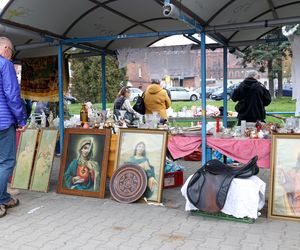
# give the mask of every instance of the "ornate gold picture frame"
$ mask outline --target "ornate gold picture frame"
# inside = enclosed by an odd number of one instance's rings
[[[268,206],[268,217],[273,218],[300,221],[300,134],[274,134],[272,137],[272,145],[270,177],[270,190]]]

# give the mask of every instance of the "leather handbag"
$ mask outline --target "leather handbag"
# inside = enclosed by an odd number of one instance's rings
[[[144,115],[145,113],[144,95],[144,94],[143,92],[142,96],[138,96],[137,99],[136,103],[133,105],[133,109],[140,114]]]

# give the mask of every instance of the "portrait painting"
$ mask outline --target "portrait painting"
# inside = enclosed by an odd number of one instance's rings
[[[108,158],[111,132],[109,129],[94,129],[70,128],[69,129],[65,129],[63,151],[59,176],[58,193],[103,198],[104,196],[107,171]]]
[[[132,164],[140,166],[141,168],[145,170],[147,177],[147,187],[144,196],[148,201],[161,202],[162,197],[163,177],[166,153],[167,139],[167,131],[161,130],[157,130],[127,129],[120,129],[115,163],[115,170],[125,164]]]
[[[272,218],[295,220],[300,221],[300,134],[274,134],[272,137],[272,151],[271,160],[270,183],[270,191],[268,207],[268,216]]]
[[[36,191],[47,192],[49,188],[49,184],[51,173],[54,156],[55,152],[55,148],[57,140],[58,130],[50,129],[43,129],[41,132],[34,164],[31,180],[30,189]]]
[[[16,165],[13,174],[11,185],[14,188],[24,189],[28,189],[30,181],[35,154],[35,150],[39,131],[38,129],[27,129],[26,131],[21,133],[19,145],[17,155]]]

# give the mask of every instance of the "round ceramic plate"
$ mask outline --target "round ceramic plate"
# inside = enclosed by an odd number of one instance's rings
[[[147,186],[147,177],[146,173],[140,166],[132,164],[126,164],[118,168],[113,174],[110,181],[110,186],[109,184],[111,194],[114,199],[121,203],[131,203],[136,201],[141,198],[145,191]]]

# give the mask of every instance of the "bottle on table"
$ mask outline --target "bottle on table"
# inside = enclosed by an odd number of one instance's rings
[[[81,125],[83,126],[85,122],[86,124],[88,121],[88,111],[86,105],[87,104],[82,104],[82,106],[80,112],[80,117]]]

